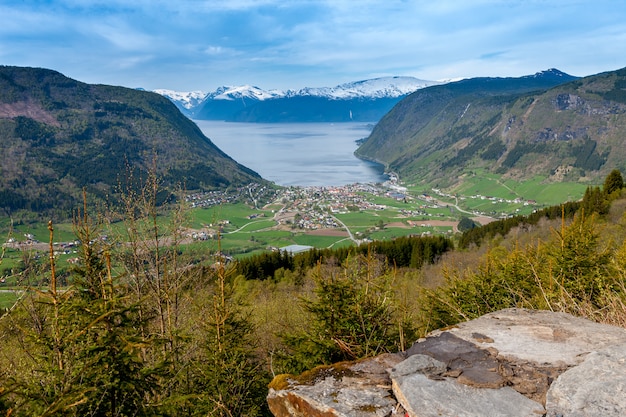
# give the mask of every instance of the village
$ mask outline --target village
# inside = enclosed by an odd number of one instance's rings
[[[363,241],[363,224],[367,224],[369,230],[396,228],[415,229],[415,233],[423,234],[440,233],[444,230],[433,226],[446,227],[445,233],[457,232],[456,224],[463,217],[470,217],[480,224],[485,224],[495,219],[515,215],[519,208],[505,212],[490,212],[468,209],[467,200],[479,200],[501,205],[534,206],[535,202],[518,199],[509,201],[499,198],[479,195],[463,196],[449,194],[433,187],[430,192],[412,193],[398,183],[397,177],[390,175],[390,180],[384,183],[370,184],[357,183],[340,186],[308,186],[274,187],[257,183],[251,183],[245,186],[224,191],[214,191],[190,194],[184,198],[191,210],[224,207],[220,218],[201,230],[190,229],[186,235],[190,242],[215,239],[217,231],[224,233],[234,233],[253,223],[262,221],[275,223],[267,229],[324,233],[341,233],[354,241]],[[35,249],[38,253],[49,249],[44,237],[26,233],[20,239],[18,234],[11,236],[3,246],[12,249]],[[246,223],[233,227],[229,218],[229,205],[242,203],[251,210],[246,216]],[[74,261],[77,242],[54,242],[55,255],[68,255],[68,263]],[[361,215],[359,227],[353,218]]]

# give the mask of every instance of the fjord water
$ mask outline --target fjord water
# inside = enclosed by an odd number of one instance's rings
[[[386,181],[387,177],[383,172],[383,165],[357,159],[353,154],[357,147],[356,140],[367,137],[371,131],[371,125],[355,122],[339,123],[236,123],[217,121],[194,120],[207,137],[224,152],[241,164],[256,171],[264,178],[283,186],[337,186],[355,183],[373,183]]]

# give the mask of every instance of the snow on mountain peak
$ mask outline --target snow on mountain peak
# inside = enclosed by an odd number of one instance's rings
[[[242,86],[224,86],[219,88],[214,92],[208,95],[207,97],[215,100],[233,100],[243,98],[247,98],[259,100],[263,100],[281,97],[285,94],[278,90],[273,90],[269,91],[263,90],[255,86],[244,85]]]
[[[196,106],[204,100],[207,95],[208,94],[202,91],[183,92],[179,92],[171,90],[163,89],[154,90],[154,92],[163,96],[167,97],[171,100],[180,103],[185,109],[190,109]]]
[[[288,95],[293,96],[299,95],[318,96],[334,99],[375,98],[397,98],[411,93],[419,89],[437,84],[439,82],[421,80],[413,77],[399,76],[393,77],[383,77],[341,84],[335,87],[310,88],[306,88],[296,91],[291,90]]]
[[[547,76],[552,76],[563,77],[568,75],[559,70],[555,68],[549,68],[551,69],[541,71],[536,73],[533,75],[534,77]]]
[[[345,100],[363,98],[377,99],[382,98],[397,98],[412,93],[418,89],[442,83],[435,81],[428,81],[406,76],[391,76],[346,83],[333,87],[312,88],[308,87],[297,90],[282,91],[278,90],[264,90],[258,87],[250,85],[232,86],[223,86],[208,94],[201,91],[185,92],[179,92],[163,89],[153,90],[157,93],[167,97],[186,109],[191,111],[205,100],[226,100],[230,101],[248,99],[261,101],[280,98],[300,96],[310,96],[321,97],[333,100]]]

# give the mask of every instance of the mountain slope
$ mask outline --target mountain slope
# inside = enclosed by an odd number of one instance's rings
[[[420,80],[412,77],[383,77],[374,79],[342,84],[335,87],[311,88],[284,91],[274,90],[266,91],[254,86],[222,87],[207,95],[201,103],[184,111],[191,118],[202,120],[221,120],[243,122],[326,122],[357,121],[377,121],[403,97],[421,88],[436,84],[436,82]],[[184,107],[184,95],[167,93],[166,95],[180,107]]]
[[[156,157],[157,171],[166,187],[183,182],[188,189],[208,189],[258,180],[258,174],[238,164],[220,150],[187,118],[167,99],[155,93],[104,85],[90,85],[70,79],[57,72],[44,69],[0,66],[0,208],[10,211],[24,209],[39,211],[74,207],[81,188],[86,187],[89,194],[102,199],[114,197],[118,182],[128,173],[129,166],[135,170],[135,175],[145,175]]]
[[[624,171],[626,155],[623,139],[626,135],[626,70],[619,70],[577,80],[554,69],[531,76],[519,78],[476,78],[420,90],[404,99],[378,123],[370,136],[357,151],[358,156],[382,162],[408,180],[445,187],[461,182],[465,176],[480,170],[501,174],[508,178],[525,179],[538,175],[545,176],[548,181],[594,181],[607,175],[614,167]]]

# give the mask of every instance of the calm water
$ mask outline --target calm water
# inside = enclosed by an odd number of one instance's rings
[[[217,121],[195,121],[202,131],[208,137],[222,150],[238,162],[254,170],[264,178],[284,186],[296,185],[301,186],[315,185],[320,186],[345,185],[358,182],[363,183],[382,182],[387,179],[381,165],[357,159],[353,154],[357,147],[356,140],[369,136],[371,126],[364,123],[293,123],[283,124],[232,123]]]

